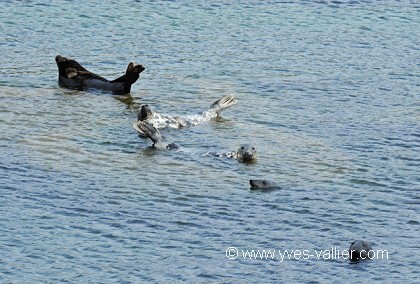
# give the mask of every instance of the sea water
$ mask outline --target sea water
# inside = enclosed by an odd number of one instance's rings
[[[420,190],[420,78],[420,4],[416,1],[58,1],[0,1],[0,283],[305,283],[368,282],[413,283],[419,281]],[[220,118],[188,128],[161,130],[167,141],[181,146],[178,150],[166,151],[151,148],[152,141],[138,136],[131,124],[136,121],[138,106],[146,103],[155,111],[163,114],[186,116],[206,111],[212,102],[231,93],[238,99],[238,104],[224,111]],[[54,59],[57,54],[74,58],[89,70],[112,80],[123,75],[129,62],[134,61],[145,66],[129,97],[118,97],[96,90],[79,91],[60,88]],[[352,263],[343,254],[352,242],[361,239],[369,241],[375,250],[387,251],[386,255],[373,260]],[[210,156],[209,152],[228,153],[245,143],[256,145],[258,158],[255,163],[245,164],[232,159]],[[268,192],[250,191],[249,179],[267,179],[277,183],[282,189]]]

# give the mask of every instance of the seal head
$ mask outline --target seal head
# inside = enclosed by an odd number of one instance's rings
[[[248,182],[250,182],[251,190],[261,190],[265,191],[278,189],[279,187],[276,183],[268,180],[262,180],[252,179]]]
[[[358,240],[353,242],[350,246],[349,250],[350,260],[355,261],[361,260],[372,259],[374,256],[374,252],[372,251],[372,247],[369,242],[362,240]]]
[[[256,147],[252,145],[248,144],[242,144],[237,151],[237,159],[238,159],[244,162],[251,162],[255,160],[256,158]]]
[[[138,114],[138,121],[144,121],[153,116],[151,115],[153,114],[151,108],[150,109],[149,105],[142,105]]]

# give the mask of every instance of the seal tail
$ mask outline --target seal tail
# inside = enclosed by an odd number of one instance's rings
[[[225,110],[225,109],[237,104],[237,99],[232,95],[227,95],[211,104],[210,108],[215,110],[218,116],[219,116],[222,111]]]

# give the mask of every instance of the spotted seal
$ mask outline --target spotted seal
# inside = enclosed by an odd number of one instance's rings
[[[358,240],[353,242],[352,242],[350,246],[349,251],[350,260],[355,261],[368,259],[372,259],[374,256],[373,257],[374,252],[372,249],[372,247],[369,242],[362,240]]]
[[[92,88],[112,92],[116,94],[128,94],[131,90],[131,85],[135,83],[139,77],[140,73],[145,70],[145,67],[141,65],[136,65],[132,62],[130,62],[124,75],[114,80],[110,81],[96,74],[89,71],[83,67],[76,61],[72,59],[57,55],[55,59],[58,67],[59,75],[58,80],[60,85],[68,88],[85,89]]]
[[[251,188],[249,189],[254,190],[260,190],[265,191],[278,189],[279,187],[276,183],[268,180],[264,180],[252,179],[249,181]]]
[[[137,124],[141,121],[146,121],[152,124],[155,128],[159,129],[168,127],[177,128],[182,128],[196,125],[210,120],[220,116],[220,113],[224,110],[236,104],[237,104],[237,99],[232,95],[227,95],[211,104],[209,109],[203,113],[192,115],[184,116],[170,115],[160,114],[152,111],[150,107],[146,104],[141,106],[138,113],[138,121],[132,125],[141,135],[146,136],[139,128]]]

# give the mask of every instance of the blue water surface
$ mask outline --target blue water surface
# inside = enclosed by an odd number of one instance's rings
[[[0,283],[229,283],[418,283],[420,262],[420,173],[420,5],[417,1],[85,1],[0,1]],[[189,128],[161,130],[166,139],[181,146],[177,151],[151,149],[152,141],[138,136],[133,127],[139,105],[146,103],[159,113],[185,115],[206,111],[212,102],[231,93],[240,103],[223,112],[221,118]],[[100,91],[76,91],[58,86],[55,58],[57,54],[74,58],[88,69],[110,79],[120,77],[131,60],[146,66],[129,97],[116,97]],[[315,251],[347,250],[351,242],[360,239],[369,240],[375,250],[387,250],[387,258],[353,263],[342,257],[317,257]],[[210,152],[226,153],[235,150],[243,143],[256,144],[258,157],[255,163],[245,164],[232,159],[211,156]],[[250,190],[249,179],[269,179],[281,186],[280,190],[265,192]],[[267,257],[243,255],[243,251],[275,251]],[[279,253],[285,250],[307,252],[307,256],[297,254],[282,260]]]

